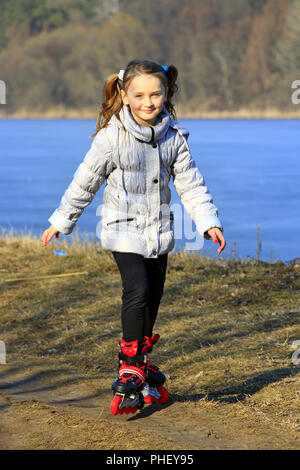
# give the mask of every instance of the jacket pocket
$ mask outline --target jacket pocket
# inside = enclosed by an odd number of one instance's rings
[[[170,212],[170,230],[173,231],[174,229],[174,214],[171,210]]]
[[[159,217],[160,217],[159,231],[164,233],[166,232],[173,231],[174,227],[174,213],[171,211],[164,211],[163,214],[161,210],[160,213]]]

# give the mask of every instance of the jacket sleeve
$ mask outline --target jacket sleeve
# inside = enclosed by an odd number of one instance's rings
[[[191,156],[190,150],[185,137],[188,137],[189,133],[183,129],[176,133],[177,144],[176,146],[177,150],[175,158],[172,164],[171,171],[175,188],[180,197],[183,204],[187,212],[195,223],[198,233],[207,239],[212,239],[206,232],[211,228],[216,227],[223,231],[223,227],[221,222],[218,217],[218,211],[216,207],[213,203],[213,199],[206,186],[204,179]]]
[[[113,164],[111,154],[111,149],[104,130],[99,131],[93,141],[90,149],[85,156],[84,159],[75,172],[72,180],[61,199],[59,207],[53,213],[48,220],[57,230],[67,235],[71,233],[78,219],[86,207],[91,203],[95,195],[113,169]]]

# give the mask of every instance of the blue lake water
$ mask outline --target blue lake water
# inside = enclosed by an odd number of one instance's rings
[[[285,262],[300,256],[299,243],[300,222],[299,213],[300,191],[300,120],[249,120],[245,119],[209,120],[179,120],[190,132],[189,143],[193,157],[211,193],[223,224],[227,245],[220,257],[232,258],[234,249],[236,258],[256,257],[257,252],[257,227],[262,245],[260,259],[270,262],[280,260]],[[78,166],[83,159],[91,144],[89,137],[94,131],[95,120],[8,120],[0,120],[0,230],[7,232],[11,229],[18,234],[31,233],[40,237],[49,224],[47,219],[57,207]],[[79,237],[92,237],[100,220],[96,213],[97,208],[102,202],[103,186],[77,222]],[[215,258],[217,246],[210,241],[205,241],[202,253]],[[171,179],[172,204],[181,202]],[[176,250],[184,247],[187,240],[176,241]],[[60,234],[60,239],[71,240],[71,235]],[[53,250],[56,244],[52,241]]]

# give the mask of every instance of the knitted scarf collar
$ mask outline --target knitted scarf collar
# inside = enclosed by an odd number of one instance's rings
[[[167,131],[171,123],[170,116],[168,112],[165,107],[158,116],[155,125],[151,126],[142,126],[137,123],[133,118],[129,109],[125,104],[123,106],[119,114],[120,119],[126,130],[134,136],[138,140],[143,142],[150,143],[154,142],[163,138]]]

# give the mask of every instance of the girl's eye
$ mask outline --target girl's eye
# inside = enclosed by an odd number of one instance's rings
[[[153,93],[152,97],[153,96],[160,96],[160,93]],[[141,96],[143,95],[137,95],[134,97],[139,98],[143,97]]]

